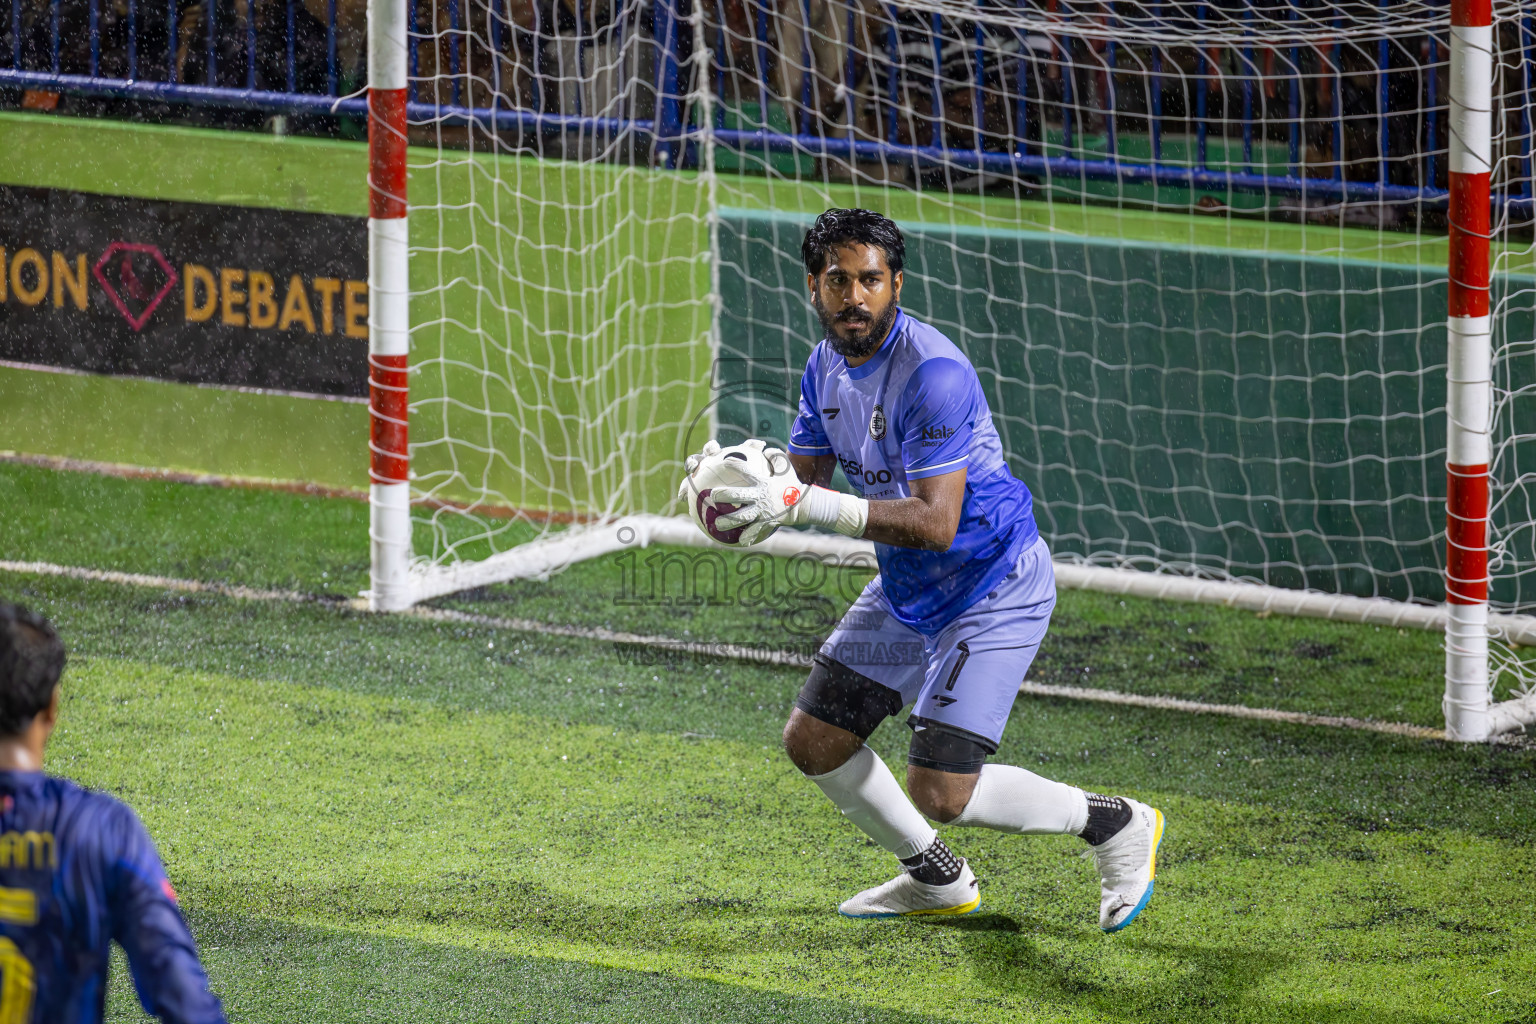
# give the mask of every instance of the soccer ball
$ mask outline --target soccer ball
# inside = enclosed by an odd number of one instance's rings
[[[720,487],[750,486],[785,472],[787,467],[773,463],[786,457],[777,452],[772,459],[764,454],[762,441],[750,441],[743,444],[725,448],[702,459],[683,483],[680,493],[687,504],[690,517],[705,534],[720,543],[735,546],[748,546],[765,540],[778,529],[778,521],[761,521],[730,529],[716,526],[716,519],[740,509],[736,504],[715,501],[712,496],[714,489]],[[797,488],[793,497],[786,497],[785,505],[792,505],[799,497]]]

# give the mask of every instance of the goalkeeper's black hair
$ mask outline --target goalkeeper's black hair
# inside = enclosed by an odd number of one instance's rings
[[[905,242],[901,231],[895,223],[881,214],[863,209],[845,209],[833,208],[822,213],[806,233],[802,246],[802,258],[807,272],[813,276],[820,275],[834,249],[851,244],[863,244],[883,250],[887,265],[893,275],[904,268]]]
[[[46,619],[22,606],[0,602],[0,736],[15,736],[25,731],[37,714],[48,707],[62,674],[66,659],[64,646],[56,631]]]

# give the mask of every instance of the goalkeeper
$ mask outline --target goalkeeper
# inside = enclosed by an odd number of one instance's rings
[[[875,541],[880,570],[820,650],[783,733],[788,756],[857,827],[901,861],[902,873],[845,901],[839,910],[850,917],[969,913],[980,904],[978,882],[964,859],[955,855],[923,816],[943,824],[1025,834],[1073,834],[1091,844],[1101,880],[1100,926],[1108,932],[1126,927],[1150,899],[1164,816],[1134,799],[1096,795],[987,758],[995,753],[1019,686],[1045,635],[1056,597],[1051,556],[1034,523],[1031,492],[1010,473],[975,370],[951,340],[900,309],[905,241],[894,222],[869,210],[832,209],[819,216],[802,243],[809,293],[826,335],[807,361],[788,453],[766,452],[783,470],[750,486],[713,489],[713,502],[740,506],[714,521],[723,530],[742,526],[747,543],[777,524],[818,526]],[[879,723],[910,705],[909,801],[886,764],[864,743]],[[828,489],[836,464],[862,498]],[[901,663],[891,652],[914,652]]]

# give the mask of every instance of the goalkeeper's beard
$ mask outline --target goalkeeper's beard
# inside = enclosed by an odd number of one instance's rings
[[[821,322],[825,337],[835,352],[847,359],[862,359],[873,353],[888,334],[894,322],[898,309],[896,301],[890,302],[882,312],[870,322],[870,329],[863,338],[844,339],[836,330],[837,325],[845,325],[851,322],[838,315],[829,314],[818,294],[813,297],[813,305]]]

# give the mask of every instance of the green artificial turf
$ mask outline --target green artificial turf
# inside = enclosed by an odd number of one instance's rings
[[[1096,929],[1096,884],[1079,840],[945,829],[982,878],[982,911],[951,922],[850,922],[834,914],[837,902],[894,872],[894,862],[855,831],[781,756],[777,738],[803,673],[721,660],[655,661],[603,642],[351,611],[342,602],[261,602],[0,571],[0,598],[26,601],[58,622],[72,655],[50,768],[127,799],[156,835],[217,988],[237,1021],[1198,1021],[1527,1022],[1536,1014],[1536,928],[1526,908],[1536,875],[1536,748],[1475,746],[1057,700],[1020,698],[997,758],[1069,783],[1151,800],[1169,816],[1155,899],[1133,927],[1111,938]],[[1437,723],[1438,639],[1431,635],[1066,592],[1032,679]],[[0,465],[0,556],[348,595],[363,585],[365,506],[351,501],[103,478]],[[476,611],[676,635],[789,643],[788,616],[836,612],[843,597],[834,578],[778,601],[682,604],[661,585],[637,602],[634,569],[609,560],[586,564],[544,583],[491,588],[455,601]],[[908,731],[891,721],[871,743],[900,772]],[[109,1017],[139,1021],[124,971],[117,971]]]
[[[154,480],[135,480],[78,472],[63,472],[16,463],[0,462],[0,559],[31,560],[267,588],[292,589],[311,594],[350,598],[368,585],[367,505],[359,500],[310,498],[267,490],[188,485]]]
[[[1441,725],[1442,638],[1434,633],[1252,614],[1225,608],[1062,591],[1051,631],[1030,676],[1036,681],[1289,710]],[[290,590],[340,599],[354,597],[368,585],[367,506],[357,501],[59,472],[0,462],[0,557]],[[577,564],[549,581],[521,581],[446,598],[434,604],[477,613],[688,639],[814,650],[868,578],[869,572],[718,550],[656,548],[633,551]]]
[[[316,927],[251,917],[194,914],[192,919],[202,941],[202,959],[223,981],[221,991],[228,1004],[241,1007],[235,1020],[290,1022],[302,1020],[434,1021],[535,1022],[566,1024],[685,1022],[816,1024],[915,1024],[932,1018],[834,999],[763,992],[744,993],[729,984],[536,956],[524,956],[331,927]],[[147,1021],[120,985],[107,1021]],[[317,1017],[315,992],[324,992],[324,1012]]]
[[[835,916],[837,901],[892,872],[891,858],[866,843],[776,751],[777,732],[800,680],[796,672],[726,663],[666,675],[622,661],[608,645],[361,614],[323,605],[264,604],[6,574],[0,586],[58,620],[75,653],[51,767],[128,799],[154,832],[209,954],[211,974],[240,1020],[583,1020],[571,1007],[618,998],[607,1019],[1249,1020],[1518,1020],[1536,1008],[1536,929],[1525,910],[1536,830],[1536,753],[1044,700],[1021,700],[999,757],[1075,784],[1126,792],[1157,803],[1170,819],[1156,899],[1132,929],[1111,939],[1096,930],[1094,878],[1076,840],[947,831],[984,880],[983,912],[959,922],[857,923]],[[875,749],[899,765],[905,731],[893,722],[875,734]]]

